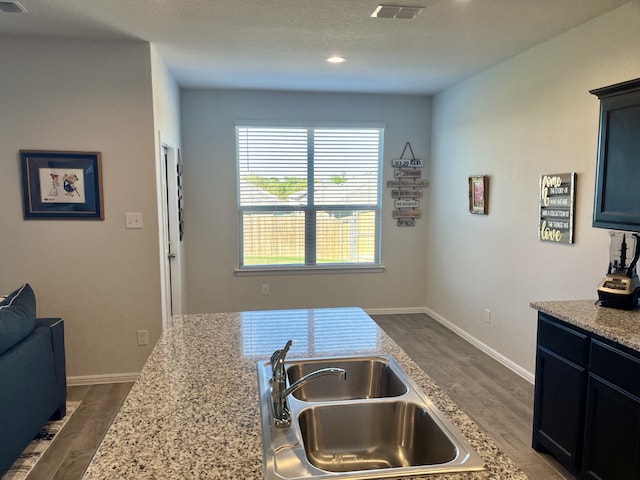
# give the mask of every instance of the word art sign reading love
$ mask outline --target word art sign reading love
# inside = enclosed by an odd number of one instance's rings
[[[576,173],[566,173],[564,174],[548,174],[540,176],[538,238],[543,241],[558,243],[573,244],[575,185]]]

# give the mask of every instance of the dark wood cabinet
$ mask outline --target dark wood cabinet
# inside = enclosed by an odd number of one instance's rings
[[[611,479],[640,479],[640,399],[611,383],[606,381],[590,373],[588,385],[588,397],[585,430],[585,439],[584,456],[582,468],[585,478],[596,480]]]
[[[539,312],[534,412],[533,449],[548,452],[580,478],[596,480],[640,479],[640,353],[632,350]]]
[[[578,468],[581,460],[584,428],[584,410],[579,407],[584,404],[586,377],[586,371],[561,357],[541,348],[537,350],[536,381],[536,404],[534,422],[534,449],[539,450],[544,450],[550,453],[564,465],[572,469]]]
[[[580,467],[584,433],[584,418],[587,378],[586,364],[587,358],[587,336],[559,324],[550,317],[540,314],[538,324],[538,340],[536,362],[536,375],[533,438],[533,447],[537,450],[549,452],[572,472]]]
[[[590,352],[587,404],[585,419],[585,448],[582,468],[586,478],[595,480],[619,478],[640,479],[640,360],[635,356],[611,345],[595,339],[591,341]]]
[[[640,79],[634,80],[589,91],[600,99],[600,116],[593,226],[603,228],[636,231],[640,230],[640,167]]]

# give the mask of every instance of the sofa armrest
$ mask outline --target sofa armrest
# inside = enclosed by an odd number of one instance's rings
[[[59,322],[65,322],[60,318],[37,318],[36,321],[36,327],[50,327],[50,328],[54,326]]]
[[[60,318],[38,318],[36,321],[36,328],[48,328],[50,332],[54,361],[54,368],[56,379],[58,402],[59,407],[54,416],[56,418],[62,418],[66,413],[66,392],[67,388],[66,377],[65,345],[64,336],[64,321]]]

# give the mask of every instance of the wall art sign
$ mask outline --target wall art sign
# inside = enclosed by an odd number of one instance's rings
[[[423,188],[427,187],[427,180],[390,180],[386,182],[388,188],[395,188],[399,187],[408,188]]]
[[[419,208],[421,203],[417,200],[395,200],[394,205],[396,209],[403,208]]]
[[[398,218],[397,221],[397,226],[400,227],[414,227],[416,224],[416,219],[414,218]]]
[[[394,200],[394,206],[393,217],[396,221],[398,227],[412,227],[416,225],[416,218],[421,218],[420,203],[416,198],[422,198],[423,194],[422,188],[426,188],[427,182],[421,179],[421,170],[424,166],[424,162],[420,159],[416,158],[408,141],[405,145],[399,158],[390,160],[393,168],[394,180],[387,181],[387,187],[392,188],[391,195]],[[410,158],[405,158],[405,154],[408,150],[410,154]]]
[[[574,210],[576,172],[571,173],[541,175],[539,182],[539,211],[538,238],[543,241],[558,243],[573,244]]]
[[[399,209],[393,211],[393,217],[394,219],[405,218],[421,218],[421,212],[420,210],[410,209]]]
[[[468,181],[469,195],[469,212],[475,214],[488,214],[488,175],[481,175],[479,176],[470,176]]]
[[[101,177],[101,154],[97,152],[84,152],[20,150],[23,192],[24,219],[104,219]]]
[[[395,168],[401,168],[405,167],[414,168],[421,168],[425,165],[421,159],[410,158],[412,159],[405,159],[401,158],[399,159],[392,159],[392,166]]]
[[[422,198],[423,194],[423,190],[411,189],[396,189],[391,191],[392,195],[392,198]]]
[[[412,178],[412,179],[421,177],[421,171],[419,170],[414,170],[400,169],[396,168],[398,169],[394,169],[394,177],[397,178]]]

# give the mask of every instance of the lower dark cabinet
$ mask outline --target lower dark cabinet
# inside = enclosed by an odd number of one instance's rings
[[[591,480],[640,480],[640,353],[539,312],[534,408],[533,449],[550,453],[578,477]]]
[[[584,416],[585,390],[587,378],[586,370],[543,348],[537,348],[533,447],[538,450],[545,450],[550,453],[564,465],[573,470],[579,467],[581,458],[584,432]]]
[[[596,480],[613,479],[640,479],[640,399],[595,375],[589,374],[587,404],[585,422],[585,443],[582,469],[584,473],[584,478]]]

